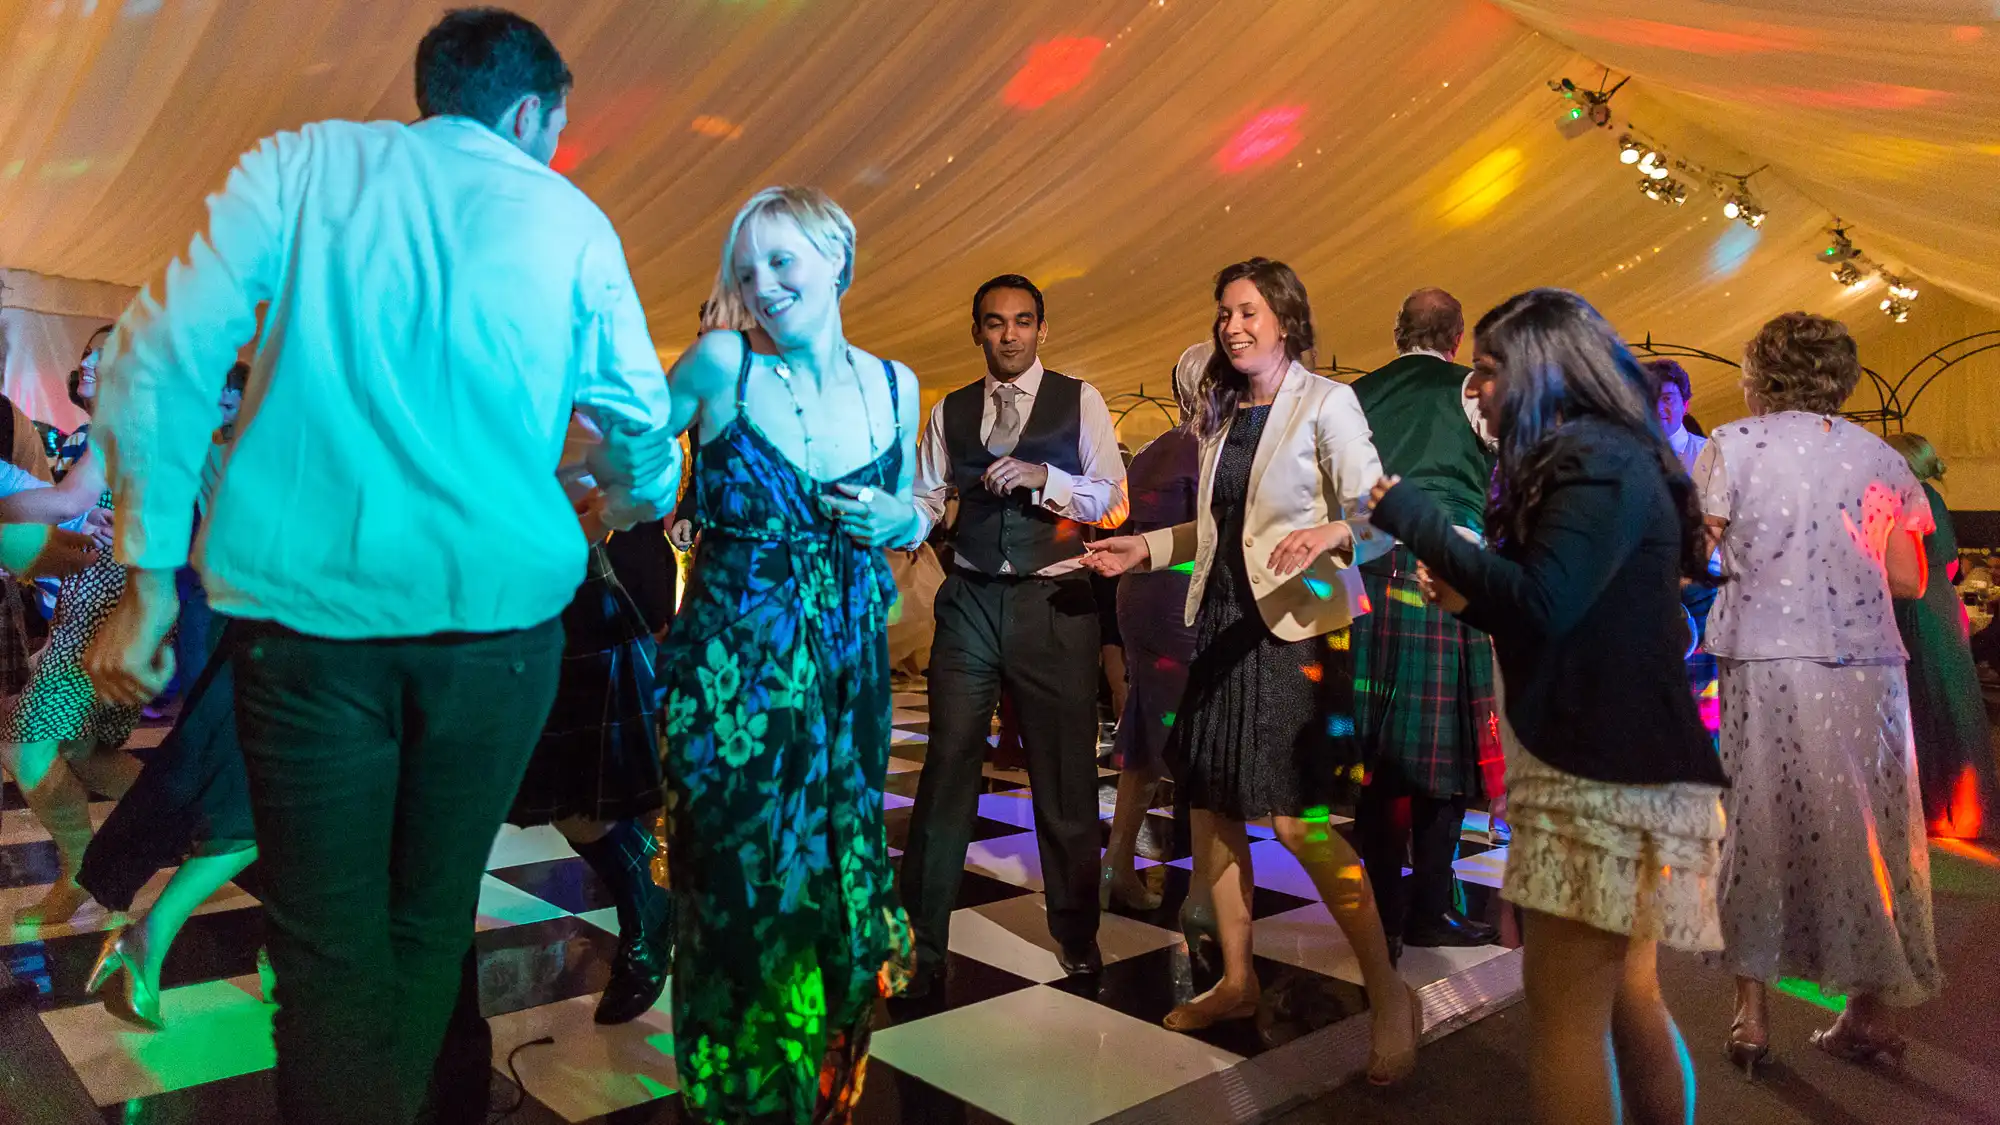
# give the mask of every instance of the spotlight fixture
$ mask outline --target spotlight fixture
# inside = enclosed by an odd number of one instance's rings
[[[1656,164],[1646,169],[1648,175],[1652,178],[1658,180],[1665,180],[1670,174],[1670,170],[1663,164]]]
[[[1687,186],[1678,180],[1669,179],[1665,184],[1666,193],[1671,202],[1677,206],[1685,205],[1688,195]]]
[[[1629,134],[1620,137],[1620,162],[1629,165],[1637,163],[1645,150],[1642,145]]]
[[[1842,263],[1851,261],[1860,256],[1860,252],[1854,245],[1847,234],[1848,228],[1836,224],[1826,229],[1832,240],[1818,253],[1821,260],[1830,263]]]
[[[1851,289],[1864,287],[1870,279],[1850,261],[1840,263],[1838,267],[1831,271],[1831,277],[1838,283]]]
[[[1908,300],[1900,299],[1893,296],[1882,301],[1879,307],[1894,323],[1905,323],[1908,318],[1911,306]]]
[[[1745,202],[1740,205],[1737,218],[1752,229],[1760,228],[1767,216],[1767,212],[1755,203]]]
[[[1913,301],[1919,294],[1919,290],[1913,286],[1909,285],[1907,281],[1885,270],[1880,275],[1888,288],[1888,292],[1892,298],[1906,302]]]
[[[1597,128],[1610,128],[1612,117],[1608,102],[1628,80],[1629,76],[1607,90],[1602,84],[1594,91],[1581,87],[1568,77],[1548,82],[1549,88],[1572,104],[1566,107],[1555,123],[1559,131],[1568,139],[1575,139]],[[1605,76],[1608,82],[1608,69]]]

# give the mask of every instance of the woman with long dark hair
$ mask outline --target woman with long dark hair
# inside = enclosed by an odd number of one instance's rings
[[[1358,400],[1348,387],[1313,374],[1299,361],[1315,344],[1308,294],[1294,272],[1281,262],[1255,257],[1222,270],[1216,282],[1215,351],[1204,369],[1197,402],[1201,463],[1195,520],[1149,533],[1094,542],[1087,566],[1108,575],[1195,562],[1183,613],[1197,634],[1187,691],[1176,717],[1167,753],[1191,806],[1197,881],[1210,889],[1224,964],[1221,982],[1170,1012],[1165,1026],[1183,1032],[1256,1015],[1260,988],[1253,966],[1250,897],[1254,885],[1245,822],[1270,815],[1279,839],[1304,867],[1359,960],[1373,1015],[1370,1081],[1387,1085],[1413,1072],[1422,1007],[1394,969],[1367,873],[1352,848],[1328,823],[1328,808],[1355,796],[1359,752],[1354,737],[1350,624],[1365,608],[1355,564],[1382,553],[1390,544],[1364,521],[1364,499],[1381,471]]]
[[[1374,524],[1401,539],[1429,568],[1433,599],[1493,638],[1501,672],[1502,729],[1513,835],[1502,895],[1526,911],[1524,975],[1532,1030],[1531,1071],[1537,1119],[1545,1124],[1619,1121],[1617,1089],[1642,1124],[1691,1121],[1693,1080],[1678,1031],[1660,996],[1656,968],[1657,943],[1695,951],[1720,948],[1715,882],[1723,824],[1718,788],[1727,783],[1685,686],[1680,579],[1705,572],[1706,539],[1691,482],[1658,428],[1643,371],[1599,314],[1573,292],[1541,288],[1510,298],[1476,325],[1473,392],[1501,444],[1487,527],[1496,545],[1489,551],[1456,534],[1447,515],[1418,488],[1384,480],[1375,490]]]

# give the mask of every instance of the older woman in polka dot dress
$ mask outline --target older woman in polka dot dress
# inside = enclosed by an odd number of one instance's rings
[[[1921,1003],[1941,987],[1932,923],[1928,860],[1916,778],[1903,648],[1890,598],[1920,595],[1924,582],[1920,541],[1933,522],[1927,500],[1902,457],[1878,437],[1835,414],[1861,376],[1854,342],[1839,322],[1795,312],[1773,320],[1747,348],[1744,382],[1753,417],[1717,427],[1693,474],[1711,526],[1720,530],[1726,581],[1712,612],[1708,645],[1721,661],[1721,754],[1732,779],[1722,877],[1724,960],[1738,975],[1738,1011],[1726,1049],[1737,1063],[1750,1070],[1768,1054],[1763,988],[1781,976],[1801,977],[1850,1000],[1836,1024],[1814,1035],[1813,1044],[1851,1062],[1900,1056],[1904,1047],[1886,1008]]]

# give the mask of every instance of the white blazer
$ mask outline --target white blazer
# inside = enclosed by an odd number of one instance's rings
[[[1243,554],[1255,601],[1268,629],[1280,640],[1296,641],[1343,629],[1369,608],[1356,565],[1386,553],[1394,542],[1366,521],[1369,493],[1383,472],[1358,398],[1348,386],[1314,374],[1295,361],[1282,381],[1257,447],[1249,483]],[[1196,566],[1185,606],[1185,623],[1193,625],[1217,549],[1217,528],[1211,513],[1214,472],[1225,435],[1202,441],[1196,521],[1146,534],[1152,569],[1161,570],[1192,560]],[[1326,553],[1302,571],[1283,579],[1269,569],[1270,555],[1289,533],[1338,521],[1346,522],[1354,536],[1354,548]]]

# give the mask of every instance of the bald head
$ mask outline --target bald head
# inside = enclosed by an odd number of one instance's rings
[[[1417,350],[1435,351],[1448,356],[1456,355],[1464,332],[1463,308],[1456,299],[1442,289],[1427,288],[1417,290],[1407,297],[1398,316],[1395,328],[1395,342],[1399,351],[1405,353]]]

